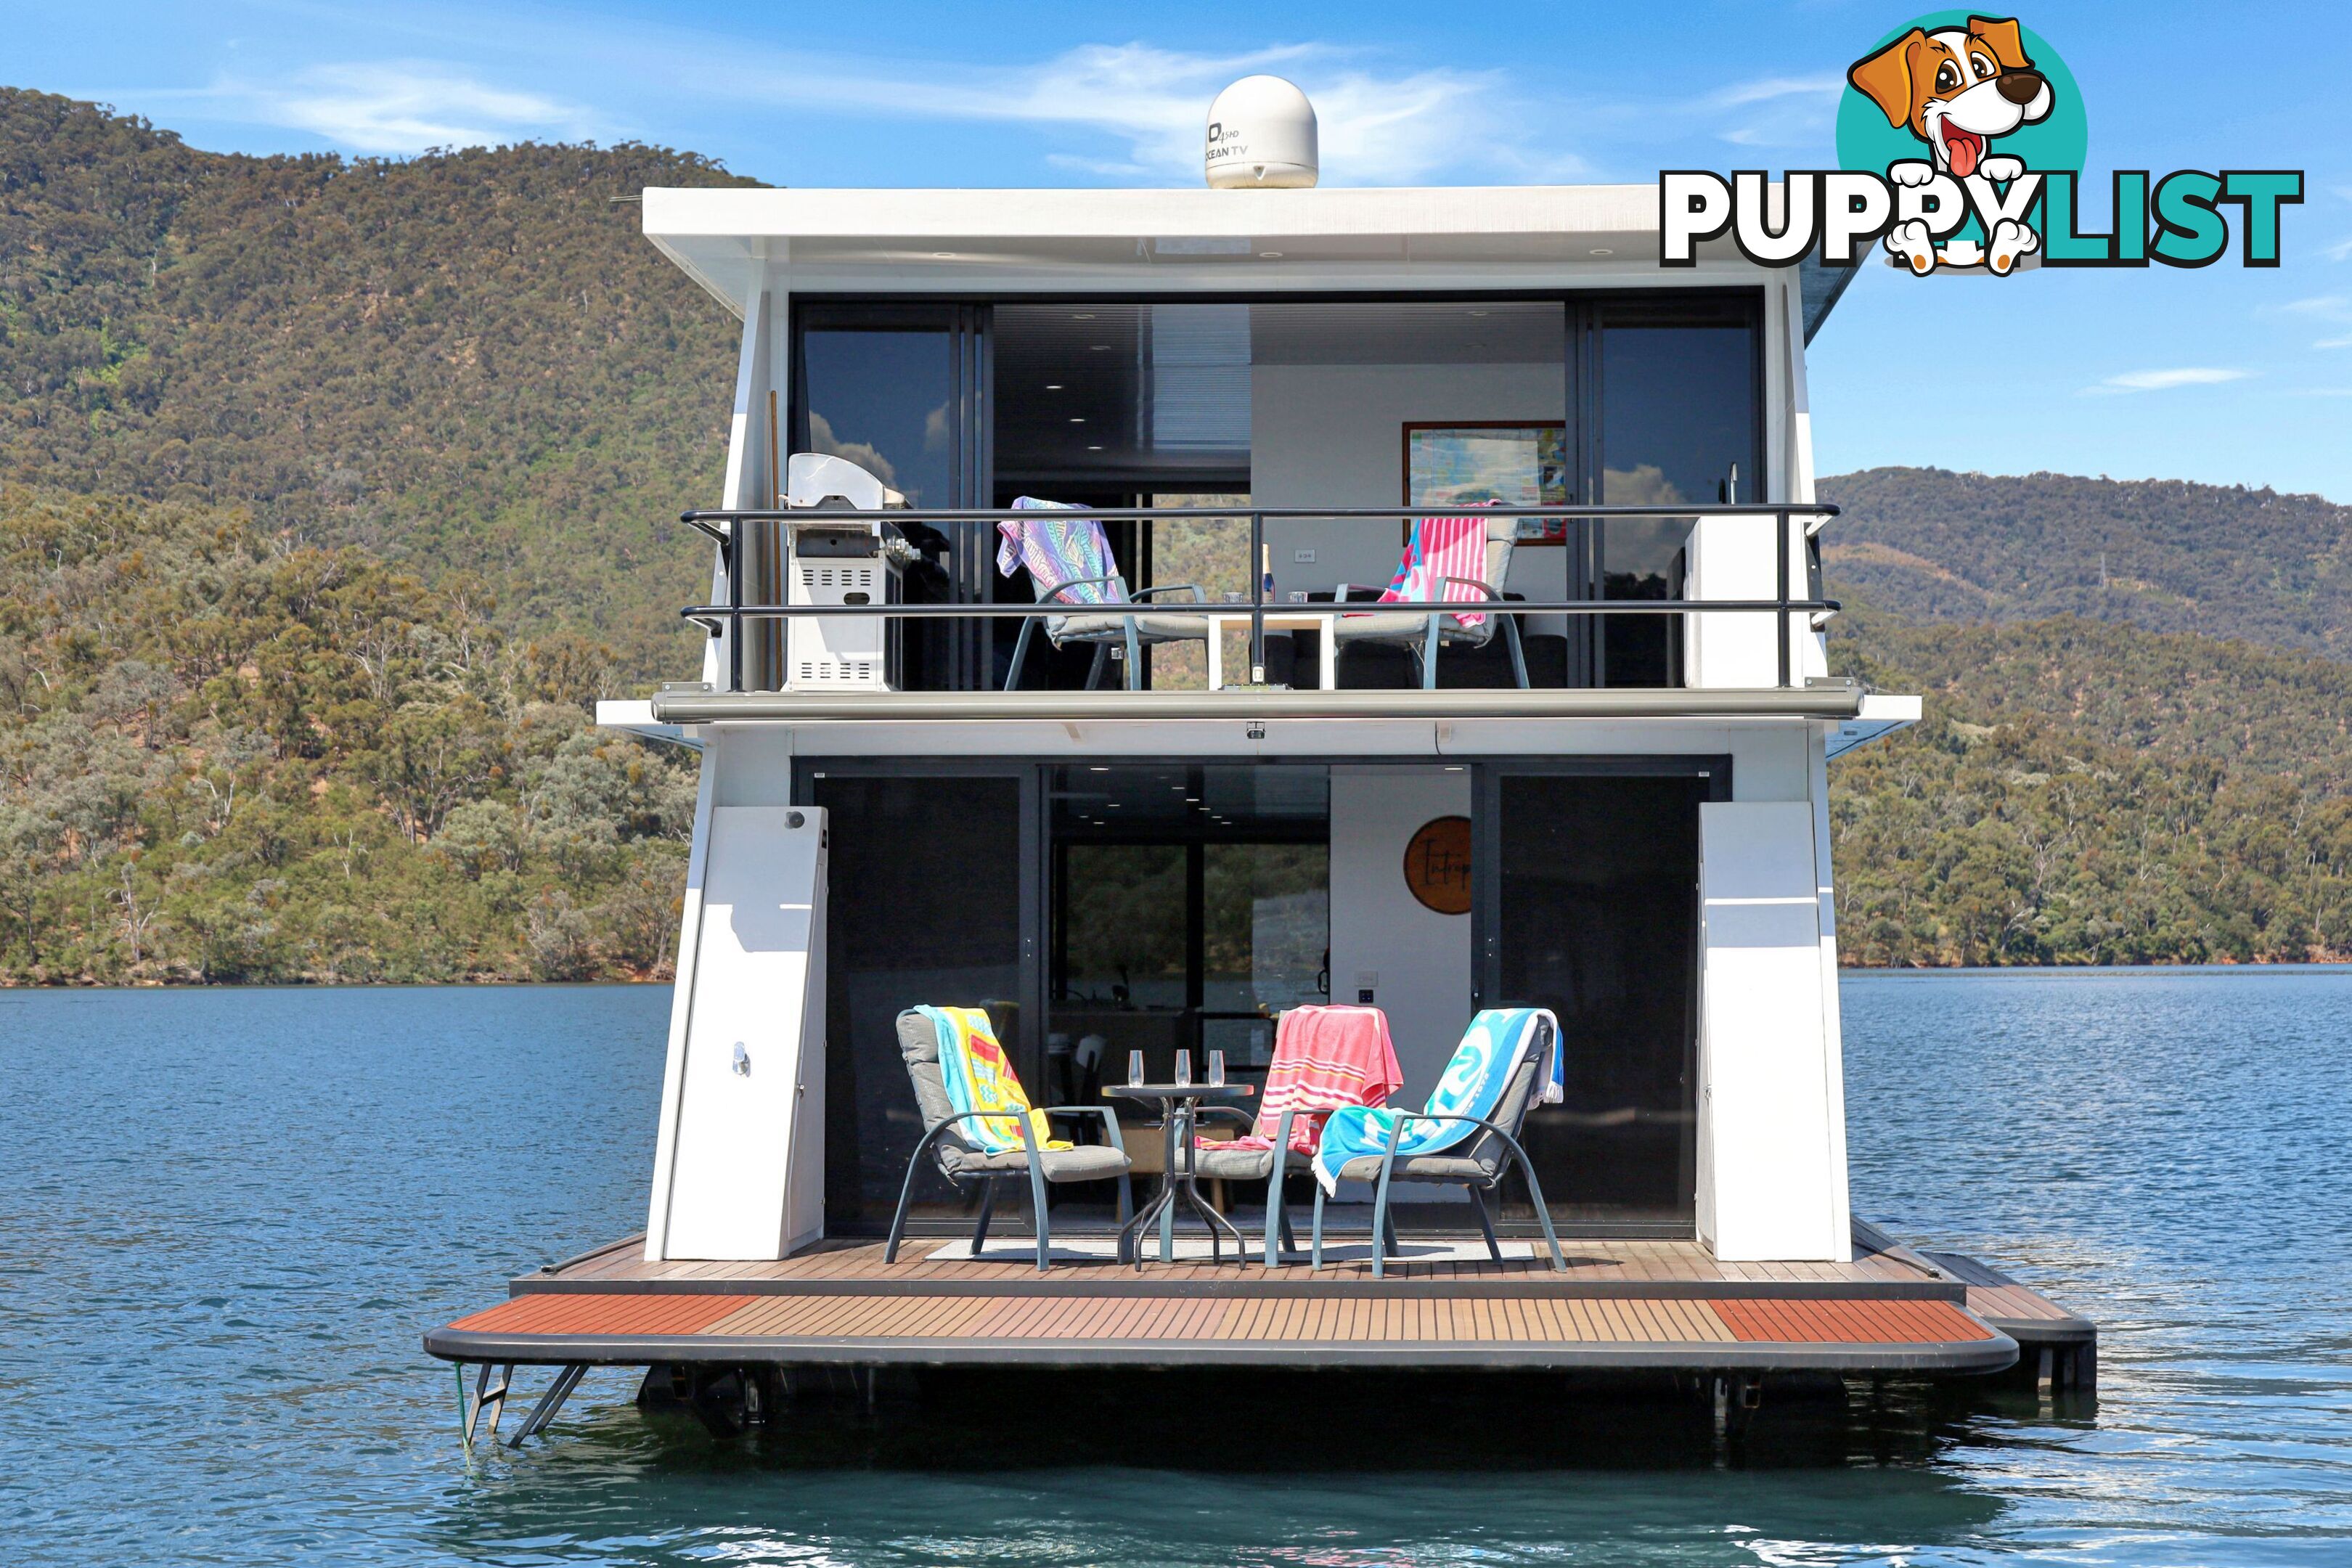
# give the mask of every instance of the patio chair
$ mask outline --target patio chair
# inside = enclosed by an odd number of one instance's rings
[[[1449,602],[1501,604],[1518,525],[1515,517],[1419,518],[1394,579],[1376,595],[1376,602]],[[1397,644],[1412,649],[1418,658],[1423,690],[1436,689],[1438,651],[1441,646],[1486,647],[1501,627],[1517,688],[1528,689],[1529,681],[1516,615],[1465,612],[1370,611],[1337,616],[1330,623],[1338,652],[1355,643]],[[1374,593],[1368,585],[1339,584],[1334,597],[1343,605]]]
[[[1463,1186],[1467,1192],[1492,1260],[1504,1261],[1487,1198],[1509,1173],[1507,1158],[1517,1162],[1557,1272],[1567,1268],[1535,1171],[1517,1136],[1527,1112],[1538,1098],[1558,1098],[1558,1024],[1552,1014],[1543,1009],[1487,1009],[1476,1015],[1423,1112],[1380,1111],[1367,1114],[1391,1119],[1384,1124],[1336,1112],[1318,1153],[1318,1177],[1376,1183],[1372,1226],[1373,1278],[1382,1278],[1394,1235],[1389,1210],[1392,1185],[1400,1182]],[[1321,1268],[1325,1201],[1330,1184],[1318,1179],[1313,1219],[1310,1268]],[[1501,1075],[1501,1085],[1486,1117],[1447,1107],[1475,1105],[1488,1073]],[[1342,1154],[1351,1145],[1363,1147],[1352,1134],[1386,1126],[1382,1152]],[[1486,1060],[1497,1050],[1509,1053],[1507,1059]],[[1416,1147],[1402,1146],[1409,1132]]]
[[[915,1182],[928,1152],[942,1175],[960,1191],[977,1183],[980,1189],[980,1206],[971,1245],[972,1258],[980,1258],[989,1231],[997,1181],[1025,1178],[1030,1188],[1035,1225],[1035,1267],[1040,1273],[1049,1270],[1051,1244],[1047,1184],[1117,1179],[1119,1219],[1123,1225],[1131,1211],[1130,1161],[1125,1152],[1115,1114],[1108,1107],[1043,1107],[1045,1117],[1099,1118],[1106,1128],[1108,1143],[1055,1149],[1039,1146],[1030,1117],[1003,1110],[956,1112],[950,1102],[940,1060],[938,1026],[917,1009],[908,1009],[897,1017],[898,1037],[926,1131],[912,1152],[886,1247],[885,1262],[895,1262],[902,1240]],[[978,1146],[964,1128],[982,1119],[1016,1121],[1024,1149],[995,1153]]]
[[[1233,1106],[1201,1106],[1198,1116],[1231,1118],[1271,1143],[1267,1149],[1194,1146],[1192,1165],[1198,1177],[1236,1184],[1265,1181],[1267,1187],[1262,1238],[1264,1268],[1279,1268],[1281,1247],[1297,1248],[1283,1194],[1286,1175],[1311,1171],[1311,1156],[1293,1147],[1293,1125],[1299,1116],[1319,1117],[1346,1106],[1380,1106],[1401,1080],[1384,1016],[1375,1006],[1309,1006],[1288,1009],[1280,1016],[1263,1101],[1255,1115]],[[1313,1026],[1315,1021],[1368,1015],[1375,1031],[1371,1037],[1339,1036],[1357,1047],[1351,1050]]]
[[[1190,590],[1195,604],[1206,603],[1202,588],[1191,584],[1157,585],[1131,593],[1118,568],[1098,519],[1066,515],[1084,509],[1024,496],[1015,500],[1014,508],[1040,511],[1038,519],[1000,521],[999,571],[1004,577],[1026,569],[1038,604],[1062,603],[1078,606],[1143,605],[1160,595]],[[1125,689],[1139,689],[1141,647],[1158,643],[1188,640],[1207,643],[1216,629],[1208,617],[1155,611],[1120,613],[1108,609],[1082,608],[1067,616],[1024,617],[1003,689],[1017,689],[1034,632],[1043,618],[1048,640],[1057,648],[1072,644],[1091,644],[1097,648],[1086,689],[1096,689],[1114,645],[1125,647]]]

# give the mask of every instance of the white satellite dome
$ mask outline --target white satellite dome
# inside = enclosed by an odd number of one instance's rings
[[[1317,185],[1319,170],[1318,126],[1313,107],[1302,90],[1286,79],[1262,74],[1243,78],[1222,90],[1210,108],[1205,140],[1206,183],[1213,188],[1306,188]]]

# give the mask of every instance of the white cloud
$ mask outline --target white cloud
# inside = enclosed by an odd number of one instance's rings
[[[2352,334],[2316,341],[2313,345],[2314,349],[2327,350],[2345,348],[2352,348]]]
[[[1826,147],[1832,136],[1834,110],[1844,82],[1839,77],[1772,77],[1721,89],[1702,100],[1704,109],[1711,114],[1743,109],[1751,112],[1743,122],[1717,132],[1719,140],[1739,146],[1772,148],[1804,146]]]
[[[214,101],[221,110],[259,122],[312,132],[341,149],[366,154],[413,154],[427,148],[489,145],[531,139],[582,140],[598,133],[595,120],[585,109],[539,94],[489,85],[457,68],[426,60],[319,65],[298,72],[278,86],[224,79],[197,95]]]
[[[1800,78],[1772,78],[1724,89],[1711,95],[1708,100],[1718,107],[1730,108],[1794,97],[1834,100],[1844,85],[1843,78],[1825,76]]]
[[[2325,247],[2322,251],[2329,259],[2341,262],[2352,258],[2352,237],[2347,237]]]
[[[922,66],[811,58],[734,65],[709,89],[840,113],[1021,124],[1105,133],[1127,145],[1126,159],[1069,153],[1049,154],[1059,165],[1099,173],[1198,175],[1207,108],[1217,91],[1240,76],[1266,71],[1297,79],[1315,103],[1324,171],[1334,183],[1401,183],[1465,165],[1513,166],[1533,156],[1518,139],[1502,73],[1434,68],[1398,74],[1369,69],[1335,47],[1309,43],[1228,54],[1186,53],[1139,44],[1076,47],[1038,63],[1003,68]]]
[[[2290,302],[2280,308],[2288,312],[2316,317],[2323,320],[2352,321],[2352,297],[2341,294],[2329,294],[2305,298]]]
[[[2129,372],[2108,377],[2095,386],[2082,389],[2085,394],[2105,395],[2169,390],[2186,386],[2216,384],[2245,379],[2253,374],[2245,370],[2207,367],[2181,367]]]

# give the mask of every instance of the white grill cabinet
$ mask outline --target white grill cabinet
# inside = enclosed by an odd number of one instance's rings
[[[827,512],[904,508],[905,498],[855,464],[824,454],[798,453],[789,458],[786,505],[796,514],[786,522],[789,567],[787,605],[896,605],[903,601],[903,566],[912,552],[895,527],[883,521],[826,517]],[[786,688],[794,690],[896,690],[901,686],[901,622],[878,615],[872,617],[837,616],[794,617],[788,624]]]

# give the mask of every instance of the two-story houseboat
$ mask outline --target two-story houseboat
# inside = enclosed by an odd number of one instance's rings
[[[1828,795],[1833,759],[1919,713],[1831,674],[1804,359],[1846,275],[1757,267],[1719,244],[1688,269],[1661,269],[1654,186],[1485,189],[646,190],[645,235],[742,321],[723,498],[693,518],[714,549],[703,668],[602,721],[700,748],[700,782],[646,1232],[512,1281],[509,1301],[428,1333],[432,1354],[478,1367],[468,1419],[497,1419],[517,1364],[561,1369],[522,1432],[541,1426],[588,1365],[647,1366],[654,1388],[755,1410],[800,1369],[977,1364],[1648,1369],[1737,1407],[1769,1373],[1980,1374],[2026,1363],[2061,1385],[2092,1377],[2091,1327],[1978,1263],[1912,1253],[1850,1212]],[[1180,1228],[1171,1261],[1116,1259],[1117,1197],[1104,1180],[1052,1191],[1055,1268],[1040,1273],[1010,1213],[974,1260],[971,1193],[921,1180],[896,1261],[882,1245],[924,1126],[896,1020],[917,1005],[984,1005],[1034,1103],[1102,1102],[1133,1055],[1160,1081],[1182,1050],[1262,1076],[1283,1009],[1318,1002],[1370,1003],[1387,1015],[1408,1107],[1421,1104],[1475,1009],[1526,1005],[1558,1018],[1564,1095],[1528,1112],[1522,1139],[1568,1266],[1551,1267],[1522,1179],[1499,1190],[1504,1261],[1492,1261],[1456,1192],[1399,1204],[1395,1239],[1374,1244],[1356,1183],[1335,1191],[1328,1262],[1211,1260],[1204,1233]],[[1481,636],[1455,626],[1360,636],[1349,586],[1389,584],[1417,525],[1475,508],[1501,604]],[[1096,637],[999,554],[1026,500],[1090,508],[1129,588],[1179,584]],[[1146,1186],[1160,1141],[1131,1105],[1125,1143]],[[1220,1194],[1246,1232],[1263,1194]]]

